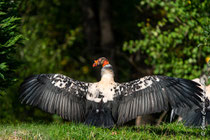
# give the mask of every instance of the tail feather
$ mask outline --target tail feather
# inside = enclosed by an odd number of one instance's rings
[[[101,109],[93,109],[89,112],[87,117],[85,121],[86,126],[87,125],[91,125],[99,127],[109,128],[114,126],[114,122],[111,112],[108,108],[105,108]]]

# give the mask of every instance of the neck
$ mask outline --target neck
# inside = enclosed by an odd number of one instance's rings
[[[110,81],[114,81],[114,73],[112,69],[112,66],[109,64],[105,66],[101,69],[101,81],[105,81],[109,82]]]
[[[107,74],[103,74],[100,81],[102,81],[106,82],[107,80],[107,82],[112,81],[114,81],[114,76],[111,74],[105,73]]]

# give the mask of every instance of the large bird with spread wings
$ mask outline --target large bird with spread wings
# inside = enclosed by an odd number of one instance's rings
[[[102,65],[101,74],[101,79],[99,82],[91,83],[79,81],[73,79],[61,74],[42,74],[29,77],[21,84],[20,89],[21,94],[20,97],[21,102],[32,106],[36,106],[47,112],[60,115],[64,119],[76,122],[83,122],[88,125],[92,125],[106,127],[112,127],[114,124],[121,125],[128,121],[136,118],[137,116],[151,113],[160,112],[169,108],[176,108],[182,106],[186,106],[190,107],[196,105],[200,105],[200,96],[202,96],[202,90],[198,87],[199,84],[189,80],[164,76],[146,76],[142,78],[128,82],[122,83],[118,83],[114,81],[114,74],[112,66],[105,57],[102,57],[94,61],[93,67]]]

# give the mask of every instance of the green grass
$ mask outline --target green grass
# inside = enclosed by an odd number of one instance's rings
[[[185,127],[181,124],[165,124],[158,126],[153,126],[129,127],[121,127],[109,129],[100,128],[96,127],[89,127],[82,124],[66,123],[52,123],[48,124],[40,123],[18,123],[16,124],[0,124],[0,140],[9,139],[34,139],[39,139],[43,140],[48,139],[53,140],[53,139],[57,140],[66,139],[80,139],[78,140],[87,139],[143,139],[172,139],[210,139],[210,126],[205,131],[205,136],[201,135],[202,130],[198,128],[191,128]]]

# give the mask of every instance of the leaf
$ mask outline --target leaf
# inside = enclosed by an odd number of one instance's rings
[[[5,80],[4,75],[0,73],[0,78]]]
[[[8,69],[6,63],[7,62],[4,62],[0,64],[0,70],[5,71]]]
[[[0,12],[0,16],[6,15],[6,13],[1,11]]]

